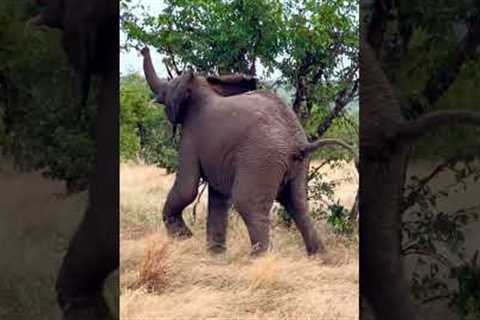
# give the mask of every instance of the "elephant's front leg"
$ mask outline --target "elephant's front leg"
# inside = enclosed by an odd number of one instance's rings
[[[228,213],[232,204],[229,198],[219,193],[209,186],[208,208],[207,227],[207,243],[209,251],[213,253],[223,253],[226,249],[226,233],[228,221]]]
[[[163,209],[163,218],[167,231],[170,236],[181,238],[188,238],[192,236],[192,232],[187,227],[182,216],[183,209],[194,201],[198,193],[198,186],[200,175],[199,165],[193,147],[186,141],[182,141],[180,152],[179,166],[174,184],[168,195],[166,202]]]

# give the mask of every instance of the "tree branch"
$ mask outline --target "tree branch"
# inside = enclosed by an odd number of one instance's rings
[[[452,52],[452,54],[445,63],[441,63],[428,81],[423,91],[420,96],[424,98],[428,106],[433,106],[448,90],[454,82],[457,77],[460,73],[465,62],[477,56],[477,48],[480,44],[480,19],[476,19],[469,27],[469,30],[467,34],[461,42],[458,48]],[[414,111],[420,113],[424,112],[425,109],[421,101],[423,99],[413,98],[410,102]]]
[[[448,160],[443,162],[434,169],[430,174],[423,178],[418,180],[418,184],[413,188],[414,189],[407,194],[409,195],[404,196],[405,201],[404,202],[404,207],[401,212],[404,212],[415,204],[421,190],[434,178],[441,172],[450,164],[452,163],[452,159],[448,159]]]
[[[436,300],[447,299],[449,299],[451,296],[447,294],[443,295],[439,295],[427,298],[422,300],[422,303],[428,303],[432,302]]]
[[[406,249],[402,249],[402,253],[400,253],[404,256],[411,255],[419,255],[426,256],[432,258],[436,260],[444,266],[448,268],[452,268],[452,264],[448,261],[448,259],[444,257],[437,253],[431,252],[425,250],[412,248],[408,248]]]
[[[326,160],[319,165],[320,166],[315,166],[315,168],[313,170],[309,171],[308,177],[307,178],[307,182],[311,181],[317,174],[323,166],[327,164],[329,161],[330,160]]]
[[[378,55],[383,45],[384,41],[384,35],[386,28],[387,21],[389,17],[393,5],[391,0],[375,0],[373,6],[373,11],[372,16],[367,32],[367,40],[374,49]]]
[[[166,57],[164,60],[163,58],[163,62],[168,75],[168,79],[170,80],[174,78],[171,72],[169,65],[168,59]]]
[[[426,114],[415,120],[401,125],[395,135],[393,140],[397,140],[400,142],[413,142],[426,134],[448,125],[474,125],[480,126],[480,112],[462,111],[452,111],[439,111]]]
[[[352,87],[349,91],[347,87],[340,91],[335,100],[335,106],[328,116],[324,120],[318,127],[316,133],[317,137],[321,137],[328,129],[332,124],[334,119],[337,118],[344,109],[348,103],[350,103],[354,97],[358,89],[359,83],[359,79],[356,79]]]

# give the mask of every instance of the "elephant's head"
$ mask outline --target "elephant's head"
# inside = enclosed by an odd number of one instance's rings
[[[34,3],[42,8],[41,12],[30,20],[29,23],[35,26],[45,26],[53,28],[63,29],[63,24],[62,20],[64,5],[64,0],[33,0]]]
[[[96,75],[102,76],[113,69],[113,60],[118,53],[118,47],[112,35],[118,34],[118,6],[113,1],[85,0],[33,0],[40,8],[40,13],[31,19],[27,24],[35,27],[44,26],[51,28],[57,28],[63,30],[63,48],[76,75],[75,84],[81,99],[81,105],[85,105],[89,94],[91,76]]]
[[[238,74],[218,77],[211,76],[206,78],[196,76],[193,72],[189,71],[169,81],[158,78],[153,65],[149,50],[146,46],[140,51],[144,57],[143,67],[146,79],[151,89],[155,95],[155,102],[166,106],[166,113],[169,120],[172,124],[181,124],[186,110],[193,93],[201,87],[210,89],[212,94],[217,94],[223,96],[229,96],[243,93],[257,89],[257,79]]]

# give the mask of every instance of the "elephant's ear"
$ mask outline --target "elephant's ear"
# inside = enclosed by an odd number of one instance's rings
[[[214,91],[223,96],[230,96],[240,94],[257,89],[257,80],[256,78],[240,74],[233,74],[235,75],[215,76],[210,76],[206,79],[209,84]]]
[[[177,83],[175,83],[170,92],[167,93],[166,106],[166,110],[167,116],[169,120],[172,124],[181,124],[183,120],[185,109],[188,105],[189,100],[191,96],[192,84],[194,76],[193,72],[189,71],[184,73],[178,78]]]

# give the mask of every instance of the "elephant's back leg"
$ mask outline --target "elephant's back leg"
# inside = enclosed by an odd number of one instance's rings
[[[303,238],[308,255],[324,251],[324,247],[317,234],[313,226],[313,224],[309,216],[309,212],[307,196],[307,185],[306,180],[307,172],[306,168],[302,168],[282,189],[278,195],[277,199],[284,207],[293,219]]]
[[[283,177],[283,173],[272,170],[255,170],[250,169],[246,170],[239,170],[236,175],[232,191],[232,196],[234,208],[238,211],[246,225],[251,242],[253,255],[257,255],[263,253],[268,249],[269,245],[270,217],[270,210],[278,192],[279,185]]]
[[[226,236],[228,220],[228,213],[231,207],[231,199],[223,194],[222,194],[209,185],[208,192],[208,204],[207,227],[207,242],[208,248],[211,253],[221,253],[225,251],[226,247]]]

